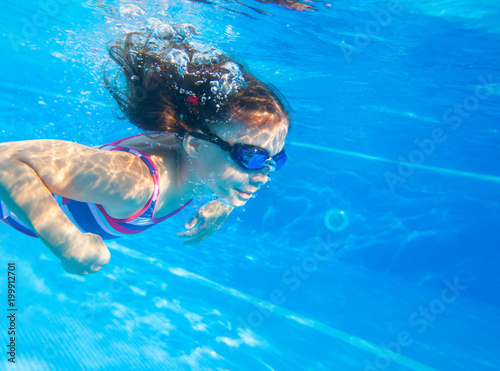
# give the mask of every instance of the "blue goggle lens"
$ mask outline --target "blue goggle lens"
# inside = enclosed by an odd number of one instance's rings
[[[246,146],[236,145],[231,152],[231,156],[236,163],[242,167],[249,170],[259,170],[269,165],[270,163],[274,165],[276,171],[283,166],[287,159],[286,154],[284,150],[279,153],[272,158],[268,158],[268,154],[265,150],[251,146]]]

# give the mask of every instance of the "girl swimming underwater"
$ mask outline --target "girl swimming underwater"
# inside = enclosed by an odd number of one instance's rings
[[[139,33],[129,33],[109,48],[110,57],[117,63],[120,72],[111,80],[105,76],[105,83],[126,118],[147,133],[123,139],[98,147],[89,147],[75,143],[56,140],[38,140],[0,143],[0,192],[2,221],[27,234],[37,237],[59,258],[64,269],[69,272],[83,275],[97,271],[109,262],[110,254],[103,240],[140,232],[175,214],[197,196],[214,195],[218,198],[202,207],[185,228],[191,228],[200,221],[199,226],[179,235],[201,240],[220,227],[234,207],[242,207],[269,178],[270,172],[279,169],[286,160],[284,145],[289,126],[289,116],[282,101],[276,93],[229,58],[212,47],[196,44],[177,34],[152,37]],[[204,218],[214,222],[211,226]]]

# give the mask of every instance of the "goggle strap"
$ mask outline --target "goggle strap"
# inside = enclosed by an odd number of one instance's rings
[[[190,132],[189,134],[196,138],[208,141],[217,145],[222,149],[225,151],[231,152],[231,151],[233,147],[228,143],[224,141],[218,137],[196,132]]]

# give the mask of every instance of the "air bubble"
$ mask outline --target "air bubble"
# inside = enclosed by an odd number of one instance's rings
[[[134,4],[126,4],[128,5],[120,6],[119,11],[120,16],[123,18],[133,20],[145,15],[146,11],[140,7]]]
[[[156,18],[152,18],[147,20],[149,28],[153,31],[154,36],[160,38],[170,38],[174,37],[176,33],[173,27],[169,24],[165,23],[162,21]]]
[[[166,55],[167,61],[168,59],[171,63],[175,65],[179,74],[184,75],[187,69],[187,65],[189,61],[189,57],[186,52],[183,51],[179,49],[173,49]]]
[[[340,232],[344,230],[348,225],[349,221],[347,216],[344,211],[340,210],[330,210],[325,214],[324,219],[324,224],[327,229],[333,232]]]
[[[191,62],[196,65],[199,66],[210,64],[215,64],[219,62],[218,55],[217,55],[210,53],[194,53],[191,59]]]
[[[246,83],[242,73],[238,66],[233,62],[227,62],[221,68],[229,72],[224,74],[221,78],[222,87],[221,92],[224,95],[228,95],[233,94],[241,90],[246,88]]]
[[[189,42],[189,46],[194,50],[198,52],[206,52],[210,51],[212,47],[210,45],[198,43],[196,42]]]
[[[177,25],[179,24],[174,24],[173,26],[177,34],[175,35],[181,38],[189,38],[193,35],[199,34],[198,33],[196,27],[191,24],[185,24]]]
[[[139,76],[135,75],[134,75],[129,78],[133,81],[138,81],[140,79]]]
[[[192,55],[191,61],[193,64],[201,66],[201,65],[217,63],[219,62],[219,57],[222,53],[222,51],[210,45],[203,44],[192,42],[188,45],[196,52]]]

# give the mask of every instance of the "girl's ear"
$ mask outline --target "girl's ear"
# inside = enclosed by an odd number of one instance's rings
[[[184,149],[189,156],[195,158],[199,158],[200,156],[200,149],[203,144],[204,144],[202,140],[194,137],[188,134],[186,134],[183,139],[182,144]]]

